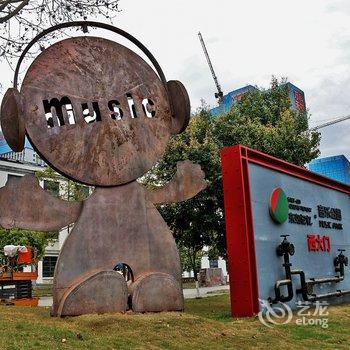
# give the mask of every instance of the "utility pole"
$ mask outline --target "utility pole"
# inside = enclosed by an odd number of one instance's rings
[[[198,35],[207,61],[215,83],[217,90],[214,97],[218,99],[218,103],[221,104],[223,101],[223,92],[219,83],[213,67],[203,38],[200,32],[199,31]]]

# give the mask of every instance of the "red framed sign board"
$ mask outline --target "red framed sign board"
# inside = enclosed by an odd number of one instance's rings
[[[322,275],[331,276],[334,272],[333,260],[337,256],[339,248],[350,248],[350,242],[347,231],[350,235],[350,187],[346,185],[312,172],[300,167],[241,145],[221,149],[221,156],[228,258],[228,268],[230,283],[231,311],[233,316],[243,317],[257,314],[260,309],[259,299],[273,295],[275,281],[283,277],[282,259],[276,255],[276,246],[281,240],[280,235],[286,233],[290,234],[290,240],[295,242],[296,253],[291,258],[292,265],[304,270],[307,278]],[[341,286],[350,288],[350,276],[345,277],[346,283],[342,282]],[[331,290],[338,291],[340,283],[338,283]],[[319,240],[313,242],[313,235]],[[294,302],[299,297],[295,295]],[[323,292],[325,287],[321,285]]]

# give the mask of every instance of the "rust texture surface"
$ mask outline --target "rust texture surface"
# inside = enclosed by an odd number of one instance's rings
[[[188,161],[177,162],[177,171],[175,175],[171,181],[163,187],[154,189],[148,192],[148,199],[152,202],[156,204],[160,204],[175,203],[184,201],[191,198],[197,194],[197,193],[206,188],[205,175],[201,169],[200,165],[193,163],[187,160]]]
[[[167,86],[172,108],[173,115],[172,122],[172,133],[175,134],[183,132],[186,128],[189,122],[191,109],[190,105],[190,101],[186,90],[184,86],[181,82],[172,80],[167,82]]]
[[[83,278],[76,284],[71,286],[71,287],[63,297],[64,302],[61,303],[58,312],[59,315],[64,316],[75,316],[88,313],[106,313],[106,305],[108,305],[109,312],[125,312],[127,308],[128,291],[126,282],[121,274],[115,271],[109,271],[100,271],[93,274],[84,279]]]
[[[73,230],[66,240],[56,265],[54,287],[54,313],[64,301],[63,297],[68,289],[89,271],[102,270],[111,270],[119,263],[127,263],[131,268],[136,280],[146,272],[161,272],[169,274],[180,284],[181,280],[181,273],[179,256],[175,242],[170,231],[153,204],[145,200],[145,189],[135,181],[126,185],[113,188],[97,188],[93,194],[85,201],[83,210]],[[77,263],[77,256],[81,256],[79,263]],[[104,215],[95,215],[99,211]],[[82,256],[82,252],[88,252],[88,254]],[[70,266],[69,270],[65,266]]]
[[[61,41],[48,48],[34,60],[27,72],[20,91],[13,90],[2,103],[2,109],[5,113],[5,124],[10,126],[5,136],[9,140],[13,137],[15,147],[20,146],[23,128],[40,156],[61,174],[77,181],[95,186],[94,192],[82,203],[68,202],[52,197],[41,188],[34,177],[26,176],[18,181],[10,181],[0,192],[0,226],[7,228],[17,227],[43,231],[57,230],[74,222],[74,227],[65,241],[59,255],[54,274],[53,303],[52,315],[61,316],[89,313],[122,312],[130,308],[137,312],[182,310],[184,306],[181,284],[181,269],[179,253],[171,232],[154,204],[185,201],[207,187],[201,167],[188,161],[178,162],[175,177],[165,187],[149,190],[135,181],[150,169],[163,154],[171,134],[182,132],[189,123],[190,105],[185,87],[178,81],[166,82],[157,62],[153,59],[159,75],[139,56],[124,46],[105,39],[93,37],[78,37]],[[19,116],[18,110],[23,110],[23,125]],[[8,118],[14,121],[12,130]]]
[[[0,188],[0,226],[7,229],[15,228],[19,228],[42,231],[51,231],[58,230],[76,221],[80,214],[82,206],[82,202],[68,202],[54,197],[40,187],[37,179],[31,175],[27,175],[20,179],[13,178],[9,179],[5,187]]]
[[[3,98],[2,109],[1,107],[0,115],[1,125],[2,131],[9,145],[15,152],[19,152],[23,150],[25,138],[25,129],[24,125],[23,116],[22,103],[20,95],[17,89],[12,88],[8,89]]]
[[[154,71],[141,57],[122,45],[102,38],[86,37],[80,37],[64,40],[49,47],[34,61],[26,74],[21,90],[21,94],[24,100],[24,115],[26,131],[30,139],[44,159],[56,169],[70,178],[91,185],[109,186],[127,183],[139,177],[151,168],[162,154],[171,133],[171,116],[167,94],[164,86]],[[73,106],[74,117],[69,118],[66,107],[62,108],[62,122],[56,117],[56,111],[52,108],[52,127],[48,127],[43,100],[49,102],[53,99],[60,100],[66,96]],[[112,110],[119,108],[124,113],[119,121],[119,116],[112,117],[109,101],[117,101]],[[152,99],[153,106],[148,105],[148,114],[153,111],[155,117],[147,117],[142,104],[143,99]],[[94,117],[93,103],[98,107],[100,116]],[[131,113],[129,103],[132,103],[130,95],[134,103],[135,115]],[[83,113],[92,115],[84,119]]]

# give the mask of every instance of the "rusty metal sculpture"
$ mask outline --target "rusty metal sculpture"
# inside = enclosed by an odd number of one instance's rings
[[[40,35],[24,51],[17,66],[14,82],[15,86],[6,93],[1,106],[1,121],[4,134],[13,150],[20,151],[23,147],[25,133],[41,157],[62,175],[85,184],[96,186],[91,196],[81,203],[73,203],[53,198],[40,188],[35,177],[26,176],[20,181],[10,181],[0,191],[0,225],[6,228],[16,227],[46,231],[56,230],[74,222],[74,228],[63,245],[54,274],[53,315],[78,315],[87,313],[124,312],[128,306],[137,312],[183,310],[183,301],[179,255],[171,232],[153,204],[183,201],[192,197],[205,188],[204,174],[199,166],[187,161],[178,163],[176,176],[167,186],[150,191],[135,180],[146,173],[157,161],[164,151],[171,134],[182,132],[188,124],[190,111],[189,98],[183,85],[177,81],[167,82],[159,65],[149,51],[133,37],[119,29],[108,25],[92,22],[75,22],[54,27]],[[138,55],[122,45],[97,37],[80,37],[63,40],[51,46],[41,53],[29,67],[19,93],[17,86],[19,67],[26,53],[39,38],[54,30],[71,26],[92,26],[111,30],[129,39],[145,53],[155,68],[156,72]]]

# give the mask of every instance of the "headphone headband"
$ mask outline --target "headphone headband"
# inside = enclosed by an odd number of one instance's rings
[[[133,36],[114,26],[97,22],[85,21],[78,21],[70,23],[63,23],[45,30],[37,35],[24,49],[18,61],[14,75],[14,88],[8,89],[2,102],[0,115],[2,128],[5,137],[12,149],[20,152],[23,148],[25,133],[31,138],[33,146],[37,148],[38,152],[53,168],[60,169],[61,173],[76,180],[84,183],[102,186],[114,186],[134,179],[144,171],[147,171],[162,153],[169,135],[182,132],[188,124],[190,116],[190,101],[186,90],[182,83],[175,80],[167,81],[163,72],[156,59],[144,45]],[[128,75],[134,79],[137,79],[138,70],[145,73],[145,80],[142,84],[141,90],[150,91],[158,100],[163,117],[154,119],[153,126],[148,129],[147,137],[154,137],[156,146],[146,151],[148,162],[144,161],[143,153],[135,154],[135,162],[136,166],[134,170],[126,167],[118,173],[109,170],[106,177],[103,168],[95,171],[101,172],[94,177],[82,175],[66,168],[66,161],[59,158],[55,153],[59,148],[64,146],[67,140],[64,138],[55,140],[57,148],[50,150],[49,137],[42,143],[41,130],[29,122],[38,115],[30,106],[34,101],[38,105],[44,102],[39,95],[32,96],[29,89],[24,86],[21,92],[17,90],[20,67],[26,55],[38,40],[48,34],[60,29],[72,27],[81,27],[86,34],[88,26],[108,30],[121,36],[130,41],[144,53],[150,62],[150,65],[134,53],[137,64],[131,66],[132,62],[127,62],[131,67],[131,72],[117,72],[122,81],[125,75],[125,84],[129,84],[127,80]],[[111,147],[108,151],[108,169],[115,169],[119,163],[118,157],[128,156],[128,148],[117,148]],[[58,57],[49,50],[45,50],[43,54],[36,57],[37,63],[47,59],[53,67],[57,65],[55,59]],[[135,142],[144,138],[143,128],[135,128],[137,137],[131,135],[128,140]],[[28,81],[36,80],[40,82],[40,74],[34,75],[30,67],[28,73]],[[74,159],[75,164],[81,164],[81,159],[87,158],[83,149]],[[86,139],[87,131],[83,129],[76,133],[83,141]],[[106,136],[107,131],[103,128],[96,128],[102,138]],[[110,128],[107,130],[117,137],[119,128]],[[51,83],[42,81],[42,87],[45,92]],[[111,40],[107,46],[118,50],[117,45]],[[88,56],[83,63],[90,64],[92,59]],[[162,130],[163,138],[158,139],[158,130]],[[55,99],[49,102],[50,111]],[[46,111],[46,107],[42,105],[41,112]],[[128,49],[119,47],[123,52]],[[91,38],[92,42],[99,38]],[[101,46],[103,41],[97,41]],[[65,71],[65,65],[60,68]],[[120,82],[114,82],[118,87]],[[128,103],[131,111],[132,106]],[[108,73],[114,75],[113,71]],[[119,51],[114,52],[118,55]],[[62,101],[57,102],[61,105]]]
[[[19,59],[15,70],[13,87],[17,89],[18,84],[18,80],[19,70],[22,62],[28,52],[33,45],[40,39],[50,33],[62,29],[72,27],[82,27],[85,33],[88,27],[94,27],[103,29],[111,31],[118,34],[132,42],[136,46],[144,53],[151,62],[156,70],[158,75],[167,91],[167,81],[163,72],[159,64],[155,58],[149,50],[138,40],[135,37],[121,29],[111,25],[103,23],[91,21],[75,21],[73,22],[68,22],[59,24],[45,30],[37,35],[26,47],[23,51]]]

